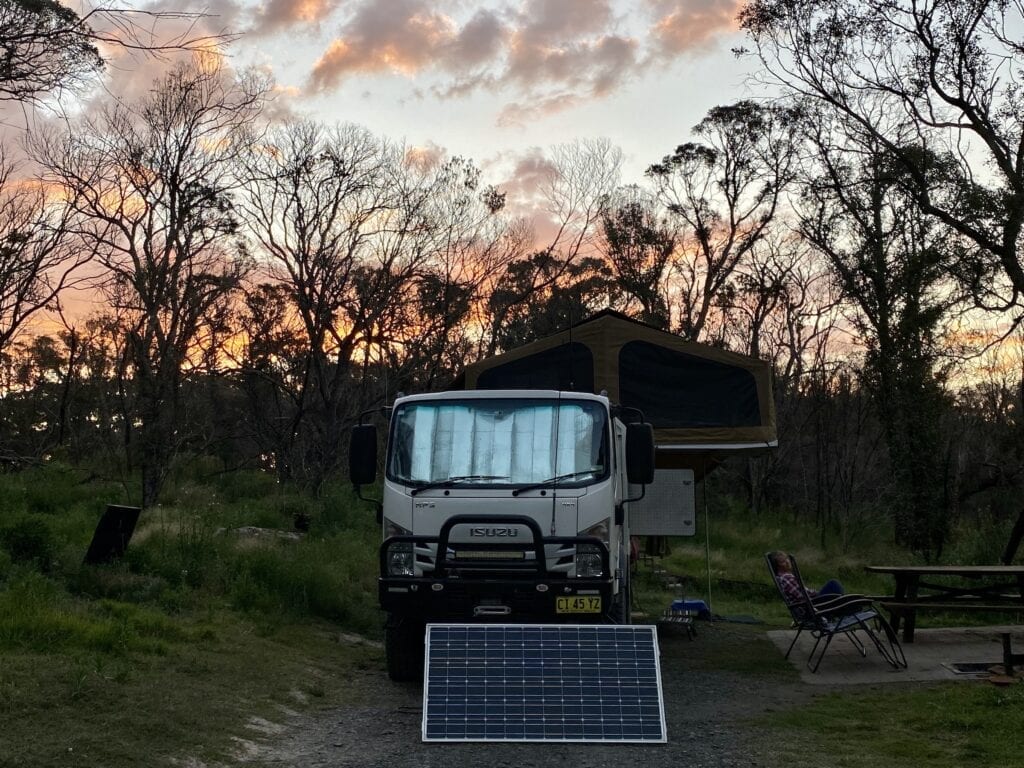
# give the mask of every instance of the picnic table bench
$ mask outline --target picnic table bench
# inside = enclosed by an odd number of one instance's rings
[[[917,612],[921,610],[1001,612],[1024,614],[1024,565],[925,565],[903,566],[875,565],[864,568],[867,572],[892,574],[895,579],[895,595],[876,597],[877,602],[889,612],[893,628],[898,632],[902,621],[903,627],[903,643],[913,643]],[[1006,674],[1013,675],[1013,664],[1024,662],[1024,654],[1013,654],[1009,632],[1000,632]],[[957,582],[935,581],[935,577],[953,577]]]

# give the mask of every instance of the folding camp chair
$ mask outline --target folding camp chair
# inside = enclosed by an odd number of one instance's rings
[[[785,553],[768,552],[765,558],[774,583],[791,614],[797,632],[785,655],[787,660],[801,635],[806,629],[816,641],[806,664],[812,672],[816,672],[834,637],[845,634],[863,657],[867,657],[867,649],[857,633],[864,632],[884,659],[895,669],[906,668],[907,662],[895,631],[887,620],[875,607],[871,598],[856,594],[811,596],[804,585],[795,558]],[[776,564],[779,557],[787,558],[798,589],[788,595],[779,578]]]

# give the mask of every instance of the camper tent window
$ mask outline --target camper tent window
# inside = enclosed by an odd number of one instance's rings
[[[743,368],[642,341],[631,341],[623,345],[619,355],[619,392],[622,404],[640,409],[656,428],[678,428],[695,429],[720,427],[735,428],[760,426],[761,418],[756,380],[751,372]]]
[[[487,476],[494,479],[465,481],[473,486],[486,485],[511,486],[539,482],[558,476],[579,473],[580,477],[567,479],[564,485],[585,485],[607,476],[607,421],[604,408],[597,402],[560,400],[510,399],[424,402],[413,403],[400,407],[393,416],[392,448],[388,468],[388,479],[407,484],[421,484],[456,477]]]

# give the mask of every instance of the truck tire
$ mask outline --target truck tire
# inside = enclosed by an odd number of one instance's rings
[[[390,615],[385,625],[385,650],[387,670],[391,680],[398,682],[410,682],[422,679],[424,656],[424,633],[425,627],[424,622]]]

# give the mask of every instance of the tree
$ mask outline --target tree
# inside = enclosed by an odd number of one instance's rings
[[[48,199],[44,186],[32,179],[16,180],[17,168],[4,157],[4,152],[0,148],[0,352],[4,349],[34,314],[53,305],[60,291],[73,280],[77,269],[89,259],[89,250],[70,233],[68,211],[56,201]]]
[[[9,0],[0,6],[0,48],[4,53],[0,68],[0,100],[32,101],[43,94],[79,84],[91,75],[100,71],[103,61],[95,42],[95,33],[74,11],[53,0]]]
[[[272,282],[285,289],[304,337],[302,376],[288,379],[291,452],[293,463],[315,487],[337,466],[342,432],[364,405],[354,394],[357,374],[371,364],[391,366],[390,375],[429,386],[438,376],[439,367],[453,333],[472,308],[478,285],[506,262],[509,252],[499,214],[504,200],[496,190],[481,186],[478,170],[460,157],[426,164],[400,147],[378,140],[363,129],[351,125],[329,130],[312,123],[294,123],[272,133],[267,150],[253,154],[245,164],[247,221]],[[388,394],[379,390],[372,395],[376,400]]]
[[[310,121],[285,125],[267,135],[265,148],[242,159],[239,170],[246,192],[243,203],[249,230],[272,284],[282,288],[291,305],[272,304],[282,317],[293,311],[303,342],[295,375],[267,379],[264,383],[285,387],[286,409],[278,401],[280,427],[260,427],[275,436],[278,474],[285,478],[311,473],[320,478],[334,462],[347,406],[355,406],[348,397],[350,362],[358,345],[367,341],[369,313],[382,311],[380,307],[362,307],[357,290],[361,269],[369,267],[366,244],[383,226],[395,186],[396,150],[356,126],[348,125],[329,130]],[[381,271],[391,274],[402,269],[401,264],[380,263]]]
[[[589,257],[571,260],[558,259],[548,251],[540,251],[509,264],[502,279],[486,301],[491,318],[502,318],[500,323],[495,322],[492,343],[495,351],[506,351],[539,338],[569,329],[595,312],[612,304],[617,292],[616,281],[608,265],[601,259]]]
[[[645,196],[635,187],[625,188],[604,214],[602,223],[605,243],[605,254],[615,274],[618,284],[628,298],[640,304],[638,319],[657,328],[668,329],[671,322],[666,272],[676,245],[676,233],[659,214],[654,200]],[[631,309],[629,301],[624,309],[628,314]]]
[[[673,264],[680,306],[679,331],[687,339],[699,341],[720,293],[725,290],[736,268],[766,233],[775,215],[784,189],[791,179],[794,163],[794,111],[785,108],[765,107],[746,101],[712,109],[694,130],[706,143],[688,142],[677,147],[675,151],[647,169],[647,176],[654,182],[658,196],[680,231],[676,238],[679,248]]]
[[[224,35],[206,35],[195,28],[202,14],[151,11],[112,7],[104,2],[81,15],[56,0],[5,0],[0,7],[0,101],[36,102],[45,96],[81,87],[102,71],[105,63],[99,45],[160,55],[167,52],[197,50],[227,39]],[[184,29],[164,39],[158,38],[157,31],[169,21],[186,21]]]
[[[998,0],[866,0],[854,3],[843,0],[753,0],[740,12],[741,25],[748,33],[773,85],[795,96],[811,100],[872,139],[902,168],[915,205],[979,247],[973,255],[977,301],[985,307],[1002,309],[1017,304],[1024,289],[1024,273],[1019,254],[1024,214],[1024,109],[1017,70],[1024,47],[1015,35],[1024,21],[1024,5]],[[927,164],[937,155],[949,156],[960,169],[938,185]],[[983,277],[997,270],[1006,289],[1000,293]]]
[[[449,381],[461,369],[472,346],[471,338],[482,316],[481,304],[504,274],[508,265],[524,256],[531,234],[521,221],[510,221],[505,214],[505,194],[496,188],[482,184],[481,173],[471,161],[455,156],[441,162],[428,178],[432,194],[429,219],[433,232],[430,249],[410,284],[404,300],[394,305],[395,311],[386,323],[390,337],[378,342],[394,375],[394,385],[405,391],[427,391]]]
[[[513,337],[521,337],[523,333],[509,334],[507,323],[514,320],[505,313],[534,302],[534,297],[563,294],[564,282],[575,283],[581,274],[591,269],[600,257],[601,224],[612,197],[618,188],[623,159],[621,150],[605,139],[577,141],[552,147],[549,154],[550,172],[539,190],[546,214],[535,239],[543,246],[535,250],[533,256],[508,272],[511,279],[493,287],[498,297],[488,303],[489,325],[484,355],[492,355]],[[578,259],[585,259],[589,266],[566,275]],[[569,326],[564,325],[551,331],[555,332]]]
[[[218,65],[208,60],[178,65],[157,83],[149,96],[136,105],[115,104],[81,121],[71,133],[42,135],[33,145],[34,154],[46,170],[46,180],[62,191],[76,223],[75,229],[106,271],[101,288],[126,323],[137,403],[143,507],[156,503],[178,446],[182,443],[180,390],[186,369],[201,349],[204,337],[245,271],[248,262],[236,246],[238,223],[234,210],[232,172],[240,156],[256,150],[251,128],[261,106],[264,85],[253,79],[235,81]]]
[[[908,196],[907,172],[904,165],[868,132],[832,125],[817,114],[806,122],[808,139],[816,158],[803,185],[799,211],[799,229],[808,242],[827,257],[845,297],[857,307],[854,321],[867,346],[863,378],[877,411],[885,435],[895,487],[892,504],[897,541],[929,554],[940,553],[945,539],[951,502],[941,426],[946,399],[936,372],[944,323],[962,298],[949,276],[953,265],[963,260],[964,252],[955,234],[933,218],[923,214]],[[931,155],[916,162],[938,186],[958,170],[952,157]]]

